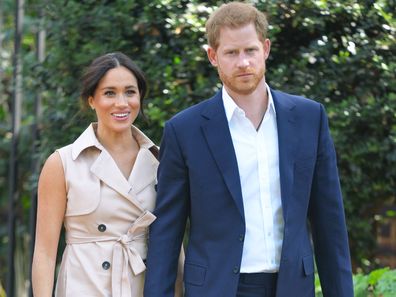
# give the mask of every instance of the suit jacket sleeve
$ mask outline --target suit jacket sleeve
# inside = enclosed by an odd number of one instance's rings
[[[315,252],[315,256],[323,293],[324,297],[353,297],[353,285],[348,241],[344,210],[337,166],[335,149],[330,134],[328,124],[328,120],[322,105],[321,108],[321,123],[318,148],[317,157],[311,191],[311,196],[309,208],[309,214],[311,225]]]
[[[157,198],[156,207],[154,213],[157,218],[150,227],[147,260],[147,267],[144,294],[145,297],[173,297],[178,267],[178,260],[183,239],[189,206],[189,192],[188,171],[177,136],[171,122],[165,124],[163,137],[160,149],[160,164],[158,172]]]

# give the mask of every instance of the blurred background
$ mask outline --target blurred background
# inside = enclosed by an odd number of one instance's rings
[[[83,69],[96,57],[108,52],[121,51],[130,56],[146,73],[149,83],[149,93],[145,102],[145,112],[148,120],[139,119],[137,125],[159,144],[164,122],[177,112],[210,96],[221,87],[216,72],[206,59],[204,25],[211,11],[223,2],[216,1],[150,0],[80,0],[0,0],[0,296],[30,296],[30,266],[34,238],[37,178],[43,162],[55,149],[71,142],[94,120],[93,112],[83,109],[79,99],[80,79]],[[313,0],[269,1],[249,1],[268,15],[270,24],[269,37],[273,44],[267,67],[267,81],[271,87],[311,98],[324,104],[327,110],[332,134],[336,146],[355,277],[355,296],[396,296],[396,39],[396,1],[374,0],[351,1]],[[321,296],[320,284],[317,280],[317,296]]]

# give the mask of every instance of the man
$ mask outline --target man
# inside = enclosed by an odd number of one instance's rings
[[[330,136],[326,114],[322,105],[311,100],[270,89],[265,80],[265,64],[270,52],[270,40],[266,38],[267,24],[266,16],[249,4],[233,2],[223,5],[211,15],[206,25],[209,46],[207,52],[210,63],[217,68],[223,87],[214,97],[180,113],[166,123],[160,154],[156,214],[157,218],[150,231],[145,292],[145,297],[158,297],[173,296],[179,250],[188,219],[190,224],[184,274],[185,297],[314,297],[314,255],[325,297],[353,297],[352,277],[345,219],[333,144]]]

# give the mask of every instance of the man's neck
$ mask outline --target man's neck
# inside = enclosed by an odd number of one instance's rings
[[[266,111],[268,104],[268,99],[267,88],[265,82],[261,82],[258,86],[254,92],[250,94],[245,95],[241,94],[237,94],[233,92],[227,88],[227,91],[236,104],[245,112],[246,116],[252,123],[255,128],[258,129],[261,123]]]

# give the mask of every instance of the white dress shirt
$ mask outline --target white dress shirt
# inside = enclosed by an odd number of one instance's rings
[[[246,231],[242,257],[241,273],[274,272],[279,270],[280,257],[283,238],[284,221],[282,211],[279,168],[278,138],[275,108],[270,90],[267,84],[268,105],[260,127],[257,131],[251,121],[246,117],[245,113],[233,100],[223,86],[222,93],[223,101],[238,165],[243,201],[246,227]]]

